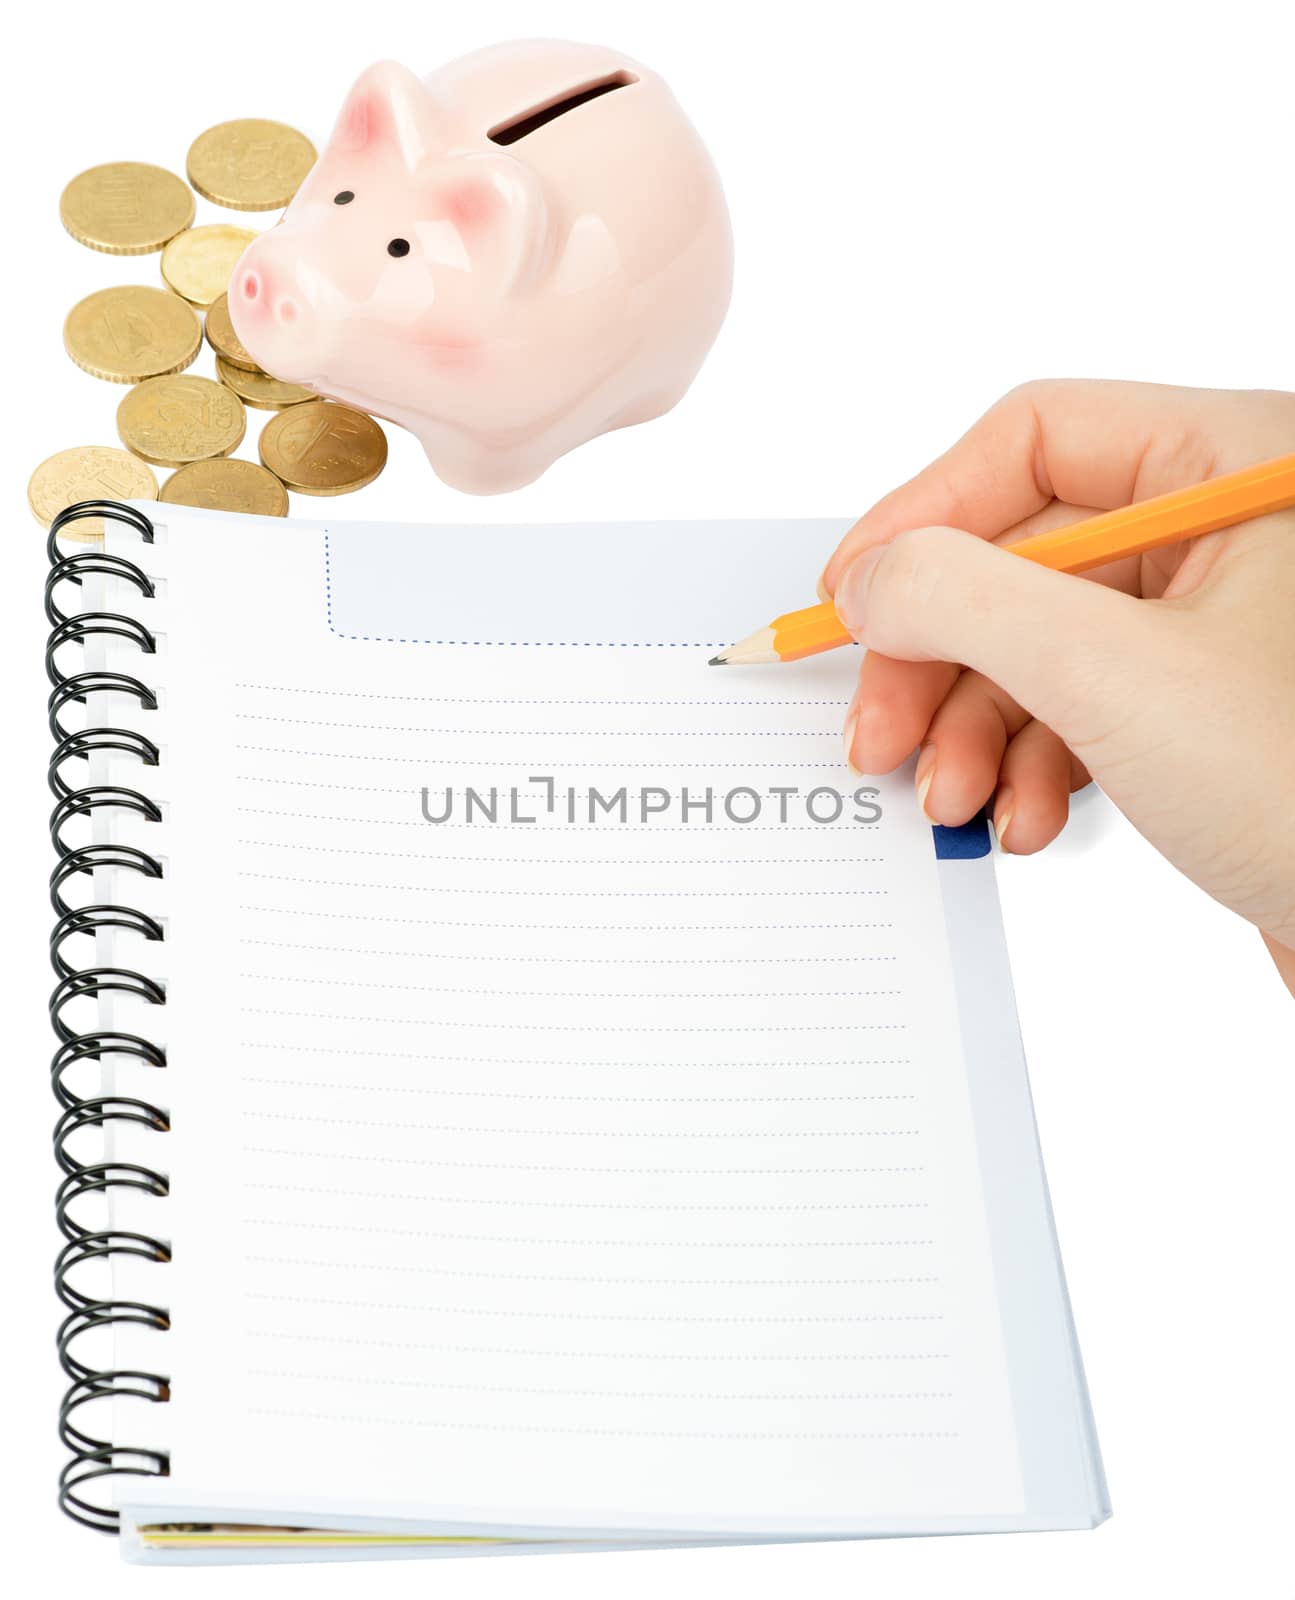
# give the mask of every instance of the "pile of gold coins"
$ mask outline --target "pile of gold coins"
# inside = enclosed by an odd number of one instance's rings
[[[372,417],[275,378],[259,368],[239,342],[229,317],[226,292],[233,268],[256,233],[224,223],[195,226],[196,193],[223,207],[246,211],[276,210],[289,202],[317,158],[312,142],[291,127],[264,119],[242,119],[214,126],[193,142],[186,161],[188,183],[163,168],[134,161],[95,166],[72,180],[61,194],[60,215],[67,232],[91,249],[124,256],[161,252],[161,286],[131,285],[100,289],[73,306],[64,325],[64,344],[73,363],[99,379],[132,386],[117,409],[117,431],[124,449],[91,444],[61,451],[38,466],[29,483],[30,508],[44,527],[66,506],[88,499],[154,499],[222,510],[286,516],[289,488],[310,495],[341,495],[373,481],[387,462],[387,439]],[[261,429],[258,463],[232,457],[246,434],[246,406],[278,413]],[[187,372],[202,350],[204,334],[215,361],[215,379]],[[96,519],[72,524],[67,536],[95,542],[103,532]],[[175,468],[160,487],[152,466]]]

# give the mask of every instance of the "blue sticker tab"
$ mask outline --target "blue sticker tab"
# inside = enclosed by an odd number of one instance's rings
[[[932,826],[932,831],[937,859],[978,859],[990,853],[991,843],[987,813],[983,810],[966,824],[958,827]]]

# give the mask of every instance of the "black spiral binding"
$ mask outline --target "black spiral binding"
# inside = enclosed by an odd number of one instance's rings
[[[49,825],[58,860],[51,876],[51,899],[58,919],[51,934],[50,953],[57,980],[48,1008],[59,1042],[50,1068],[53,1091],[62,1111],[54,1128],[54,1153],[63,1175],[56,1194],[57,1224],[67,1241],[55,1261],[54,1288],[67,1313],[58,1331],[59,1361],[69,1381],[59,1412],[59,1434],[70,1455],[59,1477],[59,1501],[65,1513],[86,1526],[115,1534],[120,1514],[86,1497],[91,1483],[116,1476],[162,1477],[169,1473],[168,1455],[159,1449],[117,1444],[89,1433],[79,1420],[80,1408],[92,1401],[129,1396],[164,1404],[170,1397],[169,1379],[161,1373],[90,1366],[74,1352],[81,1334],[128,1324],[166,1330],[170,1314],[157,1304],[93,1298],[75,1284],[77,1266],[126,1255],[162,1264],[171,1258],[167,1244],[151,1235],[119,1230],[95,1231],[76,1219],[76,1204],[86,1196],[130,1188],[160,1198],[168,1193],[168,1178],[152,1168],[126,1162],[82,1161],[72,1150],[79,1134],[114,1122],[140,1125],[160,1134],[170,1129],[166,1112],[145,1100],[111,1093],[80,1097],[68,1084],[68,1073],[79,1064],[126,1056],[152,1069],[167,1066],[164,1047],[134,1034],[99,1028],[78,1032],[65,1018],[70,1002],[111,992],[127,993],[159,1007],[166,1002],[162,984],[128,967],[74,967],[66,951],[72,936],[120,927],[159,942],[165,933],[155,918],[129,906],[99,903],[76,905],[66,897],[75,880],[102,867],[161,878],[162,863],[134,846],[111,844],[72,845],[65,835],[70,824],[104,806],[129,810],[149,821],[160,821],[159,807],[144,792],[114,785],[75,786],[75,763],[106,749],[134,756],[144,768],[158,765],[158,747],[137,729],[90,726],[75,731],[62,718],[73,702],[89,707],[95,693],[129,694],[145,712],[157,708],[156,694],[140,679],[123,673],[61,670],[58,653],[97,635],[136,645],[142,658],[156,653],[155,637],[139,620],[112,611],[63,613],[57,597],[65,584],[79,586],[89,573],[127,580],[148,600],[154,597],[152,580],[134,563],[99,549],[63,556],[57,537],[77,520],[97,516],[125,524],[151,545],[153,525],[140,511],[112,501],[78,503],[56,516],[49,533],[45,608],[51,627],[46,653],[53,744],[48,777],[56,802]]]

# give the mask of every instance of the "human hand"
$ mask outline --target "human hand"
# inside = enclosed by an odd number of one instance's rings
[[[1118,382],[1036,382],[1010,392],[943,456],[868,511],[848,533],[823,572],[820,591],[867,650],[846,722],[847,755],[857,770],[889,772],[920,745],[916,776],[919,800],[932,822],[962,824],[994,795],[993,820],[1003,850],[1031,854],[1054,838],[1066,821],[1069,794],[1094,777],[1145,837],[1189,877],[1261,930],[1288,985],[1295,991],[1295,511],[1276,514],[1076,576],[1061,575],[991,548],[1295,450],[1295,393],[1197,390]]]

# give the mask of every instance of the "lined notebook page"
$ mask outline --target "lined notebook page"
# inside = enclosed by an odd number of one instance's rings
[[[574,1527],[842,1529],[878,1520],[1014,1512],[1023,1498],[931,835],[913,803],[910,775],[860,780],[842,762],[840,728],[857,657],[755,672],[707,669],[712,642],[674,642],[686,539],[632,602],[669,646],[410,642],[348,630],[342,574],[370,564],[376,590],[404,569],[376,533],[368,556],[309,530],[261,530],[220,530],[218,561],[195,533],[162,540],[156,562],[166,577],[164,686],[172,1212],[172,1498]],[[548,597],[479,558],[497,617],[543,615]],[[571,584],[573,553],[560,530],[541,530],[555,607]],[[788,550],[773,577],[792,599],[820,551]],[[770,609],[755,587],[730,596],[734,633]],[[442,617],[454,595],[426,597]]]

